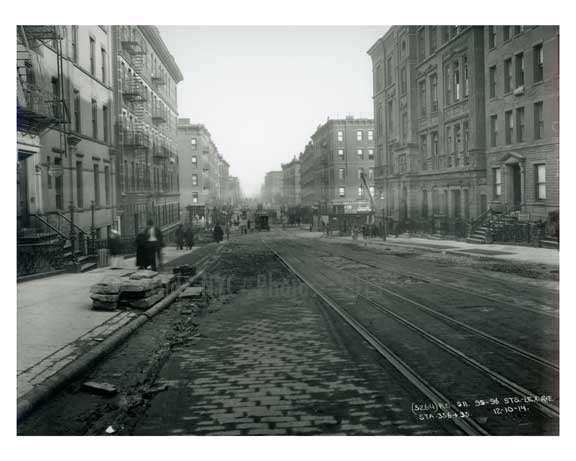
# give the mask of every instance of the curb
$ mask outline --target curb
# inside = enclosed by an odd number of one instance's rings
[[[426,251],[436,253],[444,253],[459,256],[463,256],[484,261],[503,262],[512,262],[534,264],[543,264],[552,267],[556,267],[559,265],[553,264],[528,262],[511,258],[501,258],[489,255],[482,255],[453,249],[442,249],[426,247],[401,243],[396,242],[382,241],[378,243],[368,241],[367,243],[378,246],[390,245],[401,248]],[[338,237],[330,237],[330,239],[337,241],[341,238]],[[353,241],[349,241],[343,238],[341,241],[353,243]],[[359,241],[356,245],[363,246]]]
[[[41,404],[60,389],[109,353],[117,346],[123,342],[135,331],[141,326],[175,301],[183,290],[188,287],[204,273],[205,269],[203,269],[172,293],[147,310],[141,313],[133,320],[121,327],[102,342],[80,357],[64,367],[61,371],[57,372],[17,400],[17,422],[20,422]]]

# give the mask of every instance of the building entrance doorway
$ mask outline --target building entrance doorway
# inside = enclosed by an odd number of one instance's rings
[[[511,181],[510,189],[511,197],[511,202],[514,210],[520,209],[522,201],[521,173],[520,165],[518,164],[509,165],[509,169]]]
[[[17,168],[17,229],[19,230],[29,226],[29,215],[28,192],[27,163],[27,158],[18,159]]]

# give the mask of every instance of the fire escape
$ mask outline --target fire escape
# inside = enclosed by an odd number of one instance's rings
[[[23,136],[38,137],[50,129],[58,130],[59,137],[59,152],[61,165],[68,150],[68,112],[65,100],[62,47],[62,37],[59,26],[17,26],[17,131]],[[28,205],[28,184],[26,158],[32,154],[19,150],[19,179],[18,188],[19,202],[17,222],[18,242],[17,272],[19,277],[41,272],[49,272],[62,269],[65,265],[70,253],[70,240],[66,231],[49,220],[46,215],[31,214]],[[49,48],[54,52],[56,60],[56,75],[49,77],[45,75],[40,58],[42,52],[46,53]],[[61,182],[62,170],[55,178],[56,183]]]

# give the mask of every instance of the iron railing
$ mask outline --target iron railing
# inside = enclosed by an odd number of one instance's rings
[[[17,277],[21,277],[38,273],[51,272],[58,270],[63,269],[65,264],[64,250],[65,240],[59,239],[56,241],[44,243],[26,244],[17,244]]]

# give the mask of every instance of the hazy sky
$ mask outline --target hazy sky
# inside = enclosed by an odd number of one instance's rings
[[[230,164],[231,175],[239,176],[243,192],[248,196],[258,193],[266,172],[281,169],[281,163],[286,163],[301,152],[319,124],[327,119],[348,114],[373,117],[371,61],[366,52],[378,38],[385,33],[387,26],[308,27],[196,26],[159,26],[160,32],[183,74],[185,80],[179,84],[178,95],[179,117],[190,118],[193,123],[203,123],[208,129],[220,152]]]

